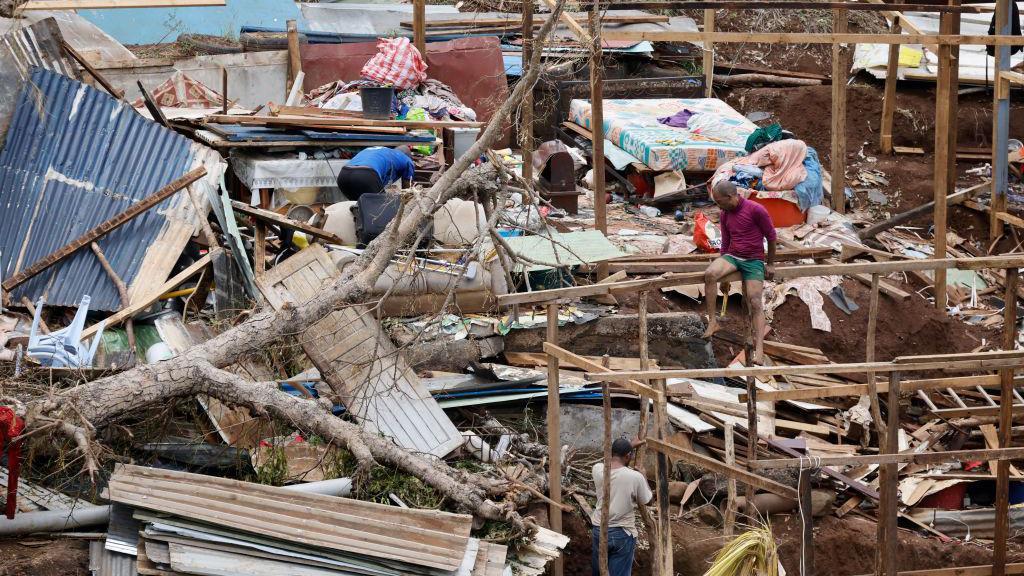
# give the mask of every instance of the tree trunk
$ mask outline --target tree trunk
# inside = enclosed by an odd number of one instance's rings
[[[406,197],[399,215],[353,264],[347,267],[336,282],[311,301],[299,307],[286,306],[277,311],[265,309],[252,315],[248,320],[167,361],[141,366],[121,373],[82,384],[27,404],[25,410],[28,432],[61,422],[66,434],[87,433],[91,443],[95,428],[174,398],[206,394],[228,403],[289,420],[298,428],[312,432],[353,452],[363,473],[379,462],[413,475],[446,495],[462,508],[486,519],[509,520],[524,530],[527,523],[514,511],[514,504],[499,505],[490,500],[506,493],[506,483],[451,468],[442,462],[412,454],[378,435],[365,433],[360,427],[331,415],[329,404],[292,397],[278,390],[275,382],[254,383],[222,369],[253,355],[259,355],[284,336],[300,333],[335,309],[369,300],[371,287],[399,249],[409,244],[429,217],[455,195],[468,193],[474,185],[497,180],[493,168],[483,168],[463,179],[463,173],[499,135],[511,113],[537,81],[542,50],[535,50],[528,74],[519,81],[508,100],[495,113],[476,143],[425,193],[413,192]],[[560,0],[552,15],[538,33],[537,41],[542,43],[557,21],[562,5]],[[91,471],[94,466],[92,451],[80,444]]]

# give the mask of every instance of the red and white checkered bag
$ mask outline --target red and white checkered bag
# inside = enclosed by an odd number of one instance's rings
[[[362,77],[385,85],[389,84],[399,89],[409,89],[417,86],[427,78],[427,66],[416,47],[411,44],[407,37],[388,39],[380,39],[377,45],[378,53],[365,64],[361,71]]]

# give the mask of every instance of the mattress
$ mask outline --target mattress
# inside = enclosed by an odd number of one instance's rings
[[[705,98],[691,99],[670,98],[666,99],[609,99],[603,101],[605,138],[639,159],[650,168],[656,170],[675,170],[695,172],[713,171],[721,164],[746,153],[744,148],[748,137],[758,127],[722,100]],[[570,102],[569,121],[591,130],[591,106],[589,100],[575,99]],[[687,128],[678,128],[660,124],[657,118],[671,116],[684,110],[688,110],[695,114],[689,120]]]

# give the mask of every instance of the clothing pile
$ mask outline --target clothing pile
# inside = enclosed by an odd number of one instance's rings
[[[802,140],[786,139],[769,143],[749,155],[727,162],[717,169],[711,180],[712,187],[722,180],[733,181],[746,197],[755,196],[762,198],[779,198],[796,203],[802,211],[821,203],[823,197],[822,172],[817,153]]]
[[[392,103],[392,111],[397,119],[422,120],[429,118],[436,120],[476,121],[477,116],[474,110],[463,103],[449,86],[435,79],[425,78],[416,85],[398,92]],[[362,112],[362,103],[359,90],[364,87],[378,87],[382,84],[375,80],[364,78],[349,82],[338,80],[324,85],[310,91],[305,97],[309,105],[317,108],[355,112]]]

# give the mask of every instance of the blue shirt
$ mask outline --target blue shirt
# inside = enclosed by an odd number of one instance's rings
[[[401,179],[412,181],[414,177],[415,166],[412,160],[400,151],[384,147],[372,147],[363,150],[350,159],[347,166],[358,166],[371,167],[378,175],[382,183],[386,186],[395,181]]]

